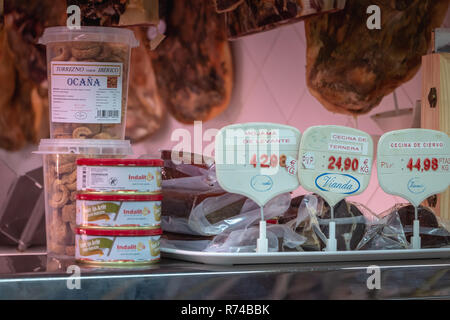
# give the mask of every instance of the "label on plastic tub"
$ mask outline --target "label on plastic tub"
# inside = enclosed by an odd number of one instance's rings
[[[98,191],[102,192],[109,191],[123,191],[146,192],[152,193],[161,191],[161,171],[160,167],[139,167],[117,166],[82,166],[78,165],[77,170],[77,190],[82,191]]]
[[[295,190],[299,185],[298,179],[296,175],[298,150],[301,134],[296,128],[290,126],[268,123],[248,123],[244,124],[231,125],[221,129],[216,137],[215,159],[216,163],[216,173],[219,184],[224,189],[230,192],[245,195],[261,206],[265,205],[269,200],[280,194]]]
[[[411,202],[414,206],[418,206],[421,202],[431,195],[439,193],[445,190],[448,186],[450,182],[450,138],[443,132],[424,129],[406,129],[393,131],[385,134],[381,137],[378,144],[377,167],[378,180],[381,187],[386,193],[400,196]]]
[[[122,113],[122,96],[123,64],[110,62],[83,62],[61,61],[51,61],[51,116],[52,122],[63,123],[95,123],[114,124],[121,123]]]
[[[359,194],[365,190],[370,180],[373,157],[373,143],[371,137],[366,133],[356,129],[339,126],[315,126],[309,128],[304,132],[300,146],[299,161],[300,165],[298,174],[301,184],[306,190],[317,193],[325,199],[329,204],[333,206],[346,197]]]

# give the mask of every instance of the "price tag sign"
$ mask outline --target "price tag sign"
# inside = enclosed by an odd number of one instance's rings
[[[442,192],[447,188],[450,182],[450,142],[447,134],[439,131],[423,129],[407,129],[389,132],[383,135],[380,139],[378,144],[377,161],[377,171],[379,183],[381,187],[386,193],[400,196],[408,200],[416,207],[429,196]]]
[[[297,174],[298,160],[297,162],[298,151],[301,135],[300,131],[293,127],[284,125],[268,123],[248,123],[227,126],[221,129],[216,136],[215,147],[216,174],[220,186],[226,191],[244,195],[255,201],[258,205],[263,206],[271,199],[280,194],[295,190],[299,185]]]
[[[304,133],[301,141],[299,155],[299,167],[298,174],[301,184],[306,190],[317,193],[321,196],[328,202],[330,206],[333,206],[346,197],[359,194],[365,190],[370,180],[373,157],[373,142],[371,137],[366,133],[356,129],[340,126],[315,126],[307,129]]]

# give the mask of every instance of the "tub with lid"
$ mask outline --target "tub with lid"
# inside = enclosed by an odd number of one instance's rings
[[[100,193],[107,192],[150,193],[157,194],[161,192],[161,168],[163,165],[163,161],[159,159],[77,159],[77,190],[81,191],[98,192]]]
[[[78,262],[94,264],[109,265],[132,265],[157,263],[160,259],[160,237],[162,233],[162,229],[158,227],[151,229],[132,230],[128,229],[96,229],[76,228],[76,248],[75,257]]]
[[[161,207],[162,195],[140,194],[102,194],[78,193],[77,195],[76,210],[77,208],[76,222],[78,226],[94,228],[111,227],[146,228],[160,226],[161,222]]]
[[[43,139],[40,143],[37,153],[43,155],[45,202],[47,250],[49,256],[60,258],[73,257],[75,253],[76,206],[77,182],[76,160],[79,158],[99,158],[106,157],[110,158],[117,157],[123,158],[132,154],[132,149],[129,141],[125,140],[69,139]]]
[[[137,47],[139,43],[136,39],[132,30],[121,28],[86,26],[70,29],[63,26],[46,28],[38,43],[46,45],[48,78],[49,83],[50,127],[51,138],[60,139],[77,138],[96,139],[125,139],[127,97],[129,77],[131,48]]]

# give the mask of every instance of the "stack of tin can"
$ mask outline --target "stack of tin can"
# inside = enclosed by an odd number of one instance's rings
[[[160,259],[161,213],[161,168],[164,162],[159,159],[77,159],[77,166],[76,235],[76,259],[80,262],[99,264],[111,264],[130,265],[155,263]]]

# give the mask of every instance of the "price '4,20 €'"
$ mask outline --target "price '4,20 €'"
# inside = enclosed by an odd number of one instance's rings
[[[247,196],[261,206],[265,205],[269,200],[280,194],[294,190],[299,186],[297,175],[297,157],[301,134],[297,129],[289,126],[267,123],[247,123],[227,126],[221,129],[216,136],[216,145],[215,154],[217,179],[222,188],[230,192],[241,194]]]
[[[215,154],[217,179],[222,188],[229,192],[245,195],[257,203],[261,208],[260,237],[257,241],[257,251],[261,253],[267,252],[268,244],[266,236],[266,225],[264,219],[263,206],[271,199],[280,194],[295,190],[299,185],[297,174],[297,157],[301,134],[295,127],[269,123],[246,123],[233,125],[222,128],[216,136]]]

